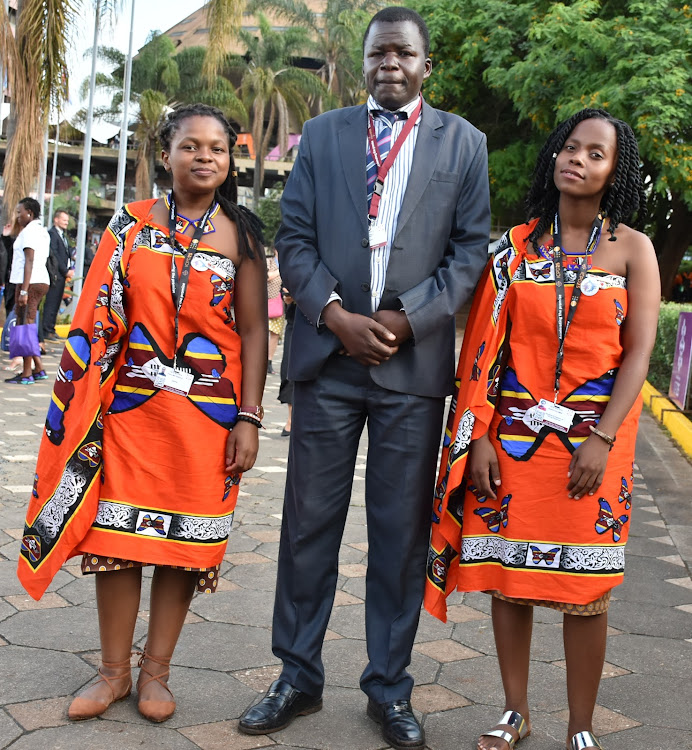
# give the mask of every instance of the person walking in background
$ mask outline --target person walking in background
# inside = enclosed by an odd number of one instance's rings
[[[612,589],[622,581],[632,502],[634,452],[643,385],[657,329],[660,288],[656,256],[649,238],[624,223],[636,218],[635,227],[644,224],[646,205],[637,143],[630,126],[601,110],[584,109],[557,126],[540,152],[526,203],[528,222],[506,232],[488,265],[471,310],[457,373],[459,388],[449,418],[435,502],[425,604],[433,615],[446,620],[445,596],[454,590],[489,592],[492,596],[492,619],[505,697],[505,714],[477,741],[479,750],[509,750],[531,731],[527,690],[534,605],[562,611],[569,716],[567,750],[602,748],[593,734],[592,718],[606,650],[607,613]]]
[[[53,225],[48,231],[50,238],[50,245],[48,266],[50,279],[50,287],[43,307],[42,324],[44,340],[58,340],[55,328],[57,317],[64,294],[66,281],[75,274],[70,268],[71,258],[66,231],[69,223],[69,214],[64,209],[60,209],[55,212],[53,219]]]
[[[17,325],[36,323],[38,305],[49,289],[49,276],[46,264],[48,259],[50,239],[48,233],[40,222],[40,205],[36,200],[27,197],[18,202],[16,209],[16,222],[20,230],[14,243],[10,279],[10,283],[15,285],[14,306]],[[29,385],[35,381],[47,378],[40,356],[23,356],[23,367],[21,372],[12,377],[5,379],[6,383]],[[39,352],[38,330],[35,350]]]
[[[320,710],[325,676],[321,652],[337,584],[339,549],[348,509],[359,440],[367,421],[369,441],[365,494],[369,544],[366,589],[366,624],[368,659],[360,684],[368,699],[368,715],[381,725],[385,740],[396,748],[421,748],[426,741],[409,703],[414,680],[407,671],[422,602],[429,528],[429,499],[432,493],[445,398],[453,389],[455,314],[471,294],[487,257],[490,218],[486,137],[461,117],[432,109],[421,97],[421,86],[431,71],[428,29],[419,14],[407,8],[389,7],[374,15],[364,36],[363,72],[370,96],[367,104],[328,112],[305,123],[297,157],[282,197],[282,222],[276,241],[283,281],[298,305],[290,351],[288,377],[294,381],[293,411],[272,634],[274,654],[283,662],[282,673],[263,699],[240,718],[239,729],[248,735],[279,731],[297,716]]]
[[[169,666],[194,591],[214,592],[231,527],[241,474],[253,466],[258,451],[267,346],[266,270],[259,219],[237,204],[237,183],[232,151],[236,136],[221,110],[197,103],[169,112],[160,132],[163,165],[172,176],[172,191],[161,198],[126,204],[110,221],[84,286],[61,361],[39,454],[34,487],[21,546],[18,575],[31,597],[40,598],[65,559],[81,553],[83,573],[95,575],[101,649],[100,678],[72,701],[67,715],[74,720],[98,717],[115,701],[128,697],[132,686],[130,660],[144,565],[156,565],[152,580],[148,631],[137,685],[139,713],[153,722],[165,721],[177,707],[168,685]]]
[[[281,293],[282,283],[277,258],[276,248],[267,252],[267,287],[269,324],[269,336],[267,374],[274,374],[273,363],[273,357],[283,332],[285,323],[284,312],[284,305]]]

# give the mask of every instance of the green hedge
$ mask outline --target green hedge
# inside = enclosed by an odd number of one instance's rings
[[[677,333],[679,312],[692,312],[692,304],[683,304],[671,302],[662,302],[660,310],[656,342],[651,355],[648,378],[649,382],[656,388],[664,394],[668,394]]]

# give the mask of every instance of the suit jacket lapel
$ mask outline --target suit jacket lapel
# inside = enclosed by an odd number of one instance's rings
[[[351,112],[346,119],[342,128],[338,133],[339,149],[343,172],[350,194],[358,215],[362,217],[363,228],[367,230],[367,196],[365,162],[366,158],[367,108],[365,105]]]
[[[411,170],[397,224],[397,236],[413,214],[432,176],[437,164],[439,152],[443,142],[444,129],[443,124],[435,110],[424,101],[422,118],[419,127]]]

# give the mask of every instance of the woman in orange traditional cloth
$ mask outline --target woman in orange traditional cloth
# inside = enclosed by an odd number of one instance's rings
[[[540,153],[527,201],[528,223],[513,228],[503,237],[482,278],[470,316],[457,374],[458,391],[449,419],[436,494],[425,607],[438,618],[446,619],[445,596],[455,589],[492,593],[492,618],[505,696],[505,712],[495,727],[478,738],[480,750],[509,750],[530,731],[527,689],[534,604],[563,611],[569,714],[567,745],[570,750],[601,747],[592,732],[592,716],[605,655],[607,611],[611,589],[622,581],[631,509],[633,462],[642,388],[656,332],[660,290],[656,256],[649,238],[621,222],[643,218],[645,203],[637,144],[630,127],[601,110],[585,109],[557,126]]]
[[[19,561],[19,576],[30,595],[39,599],[64,561],[72,555],[83,554],[82,571],[95,574],[102,654],[99,680],[74,699],[68,713],[73,720],[101,715],[112,702],[128,696],[132,686],[130,656],[140,597],[142,565],[154,563],[148,632],[138,680],[138,710],[151,721],[164,721],[176,710],[168,684],[169,666],[195,587],[213,592],[231,527],[241,473],[253,467],[262,415],[261,400],[266,374],[267,330],[266,273],[259,220],[237,204],[236,174],[231,153],[236,135],[221,111],[199,103],[171,111],[160,132],[164,168],[172,174],[173,190],[165,197],[125,205],[111,220],[91,267],[62,356],[42,442]]]

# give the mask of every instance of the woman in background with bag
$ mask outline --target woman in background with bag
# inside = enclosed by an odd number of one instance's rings
[[[10,333],[10,357],[23,356],[23,371],[4,381],[9,383],[27,385],[33,384],[35,380],[47,379],[40,357],[40,350],[36,322],[38,305],[49,289],[50,280],[46,265],[49,253],[50,239],[47,231],[40,222],[40,204],[35,200],[29,197],[21,199],[16,208],[16,222],[21,229],[14,243],[12,265],[9,282],[16,285],[15,294],[15,306],[16,324]]]
[[[281,288],[282,284],[277,259],[276,249],[267,252],[267,278],[268,300],[269,334],[267,374],[274,374],[272,360],[282,334],[285,324],[283,299],[281,295]]]

